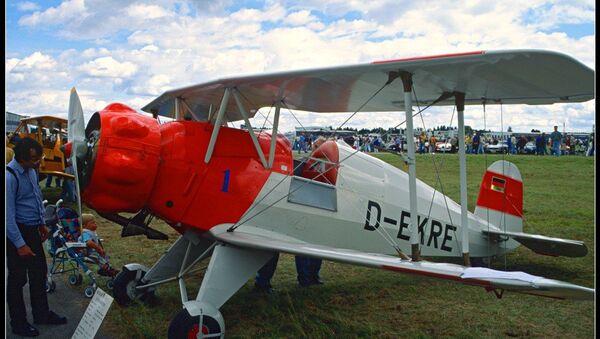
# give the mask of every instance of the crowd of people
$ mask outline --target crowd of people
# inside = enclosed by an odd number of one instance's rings
[[[501,144],[501,152],[509,154],[524,154],[547,155],[580,155],[591,156],[595,154],[594,133],[586,139],[578,138],[571,134],[559,132],[556,125],[551,134],[541,133],[536,136],[527,136],[514,134],[501,137],[487,135],[479,131],[465,135],[464,141],[467,154],[483,154],[489,152],[489,146]],[[405,149],[406,139],[400,136],[389,137],[386,143],[381,136],[361,135],[356,135],[343,138],[346,143],[355,149],[365,152],[378,152],[382,150],[400,151]],[[446,138],[438,137],[432,132],[422,132],[414,137],[415,149],[418,153],[453,152],[458,151],[458,138],[454,136]],[[314,149],[313,144],[318,136],[313,134],[300,134],[293,142],[293,150],[299,153],[308,153]]]

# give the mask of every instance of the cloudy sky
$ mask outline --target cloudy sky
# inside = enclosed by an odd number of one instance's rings
[[[227,76],[371,62],[377,60],[473,51],[523,48],[552,50],[568,54],[595,70],[595,6],[593,0],[570,0],[438,1],[389,0],[372,1],[356,0],[177,1],[165,0],[143,1],[113,0],[58,0],[54,1],[6,1],[5,90],[7,111],[28,115],[66,115],[70,87],[78,88],[86,117],[115,101],[124,103],[138,110],[166,90],[209,81]],[[485,122],[482,107],[467,106],[464,122],[474,128],[507,129],[509,125],[513,131],[529,131],[533,128],[550,131],[553,125],[565,125],[567,131],[591,131],[595,121],[595,103],[591,101],[580,104],[560,104],[540,106],[502,106],[487,106]],[[305,126],[339,126],[349,115],[296,113],[297,122],[291,113],[282,110],[282,129],[288,131],[301,124]],[[361,128],[390,127],[400,124],[397,113],[375,118],[367,113],[360,113],[345,126]],[[456,117],[452,118],[452,107],[431,109],[415,122],[415,126],[456,125]],[[271,124],[255,117],[254,125]]]

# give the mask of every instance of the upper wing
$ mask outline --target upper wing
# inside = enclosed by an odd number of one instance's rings
[[[548,104],[560,102],[583,102],[594,98],[594,71],[571,57],[555,52],[535,50],[510,50],[506,51],[486,51],[386,61],[350,66],[303,70],[223,79],[166,92],[144,107],[144,111],[164,116],[174,117],[174,98],[182,99],[198,118],[206,119],[211,106],[214,111],[220,104],[225,88],[236,88],[246,100],[245,105],[252,117],[260,107],[267,107],[282,99],[288,108],[314,112],[355,112],[390,79],[390,72],[406,71],[413,74],[413,86],[420,105],[430,104],[444,93],[458,91],[466,94],[465,104],[480,104],[484,99],[489,104]],[[361,111],[371,112],[404,110],[403,86],[401,79],[395,79],[368,103]],[[228,121],[242,120],[242,116],[233,99],[229,101],[224,118]],[[436,105],[454,105],[454,98],[439,101]]]
[[[594,300],[594,289],[584,287],[564,282],[533,276],[520,272],[506,272],[487,269],[473,268],[447,263],[436,263],[424,261],[414,262],[390,256],[322,246],[301,242],[289,237],[281,237],[274,233],[250,227],[232,232],[223,231],[223,227],[217,227],[209,231],[216,239],[222,242],[241,247],[254,249],[288,253],[296,255],[315,257],[333,261],[425,276],[455,281],[471,285],[481,286],[490,291],[504,290],[563,299]]]

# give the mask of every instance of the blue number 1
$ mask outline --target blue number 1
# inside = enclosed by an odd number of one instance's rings
[[[230,171],[229,169],[224,171],[224,180],[222,188],[222,192],[228,192],[229,184],[230,175]]]

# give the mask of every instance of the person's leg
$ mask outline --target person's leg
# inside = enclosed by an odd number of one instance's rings
[[[309,261],[310,266],[310,270],[311,282],[317,284],[322,284],[323,282],[320,277],[320,271],[322,263],[322,259],[312,258],[310,258]]]
[[[7,240],[6,255],[7,265],[8,271],[6,292],[7,302],[10,318],[11,326],[13,329],[22,327],[27,323],[26,308],[24,303],[23,292],[22,290],[27,281],[27,277],[25,267],[23,260],[18,254],[16,248],[10,240]]]
[[[47,188],[51,187],[52,181],[52,177],[51,175],[47,175],[47,177],[45,187]]]
[[[279,257],[279,253],[275,253],[273,256],[263,267],[259,269],[257,273],[255,282],[257,287],[263,289],[267,289],[271,287],[270,283],[276,269]]]
[[[306,286],[310,285],[309,259],[310,258],[300,256],[296,256],[295,258],[295,262],[297,271],[297,277],[298,281],[301,286]]]
[[[42,319],[46,317],[49,311],[48,301],[46,291],[47,265],[44,251],[39,233],[37,229],[30,227],[27,230],[22,232],[25,240],[35,254],[35,256],[30,261],[28,268],[28,278],[32,311],[34,319]]]

